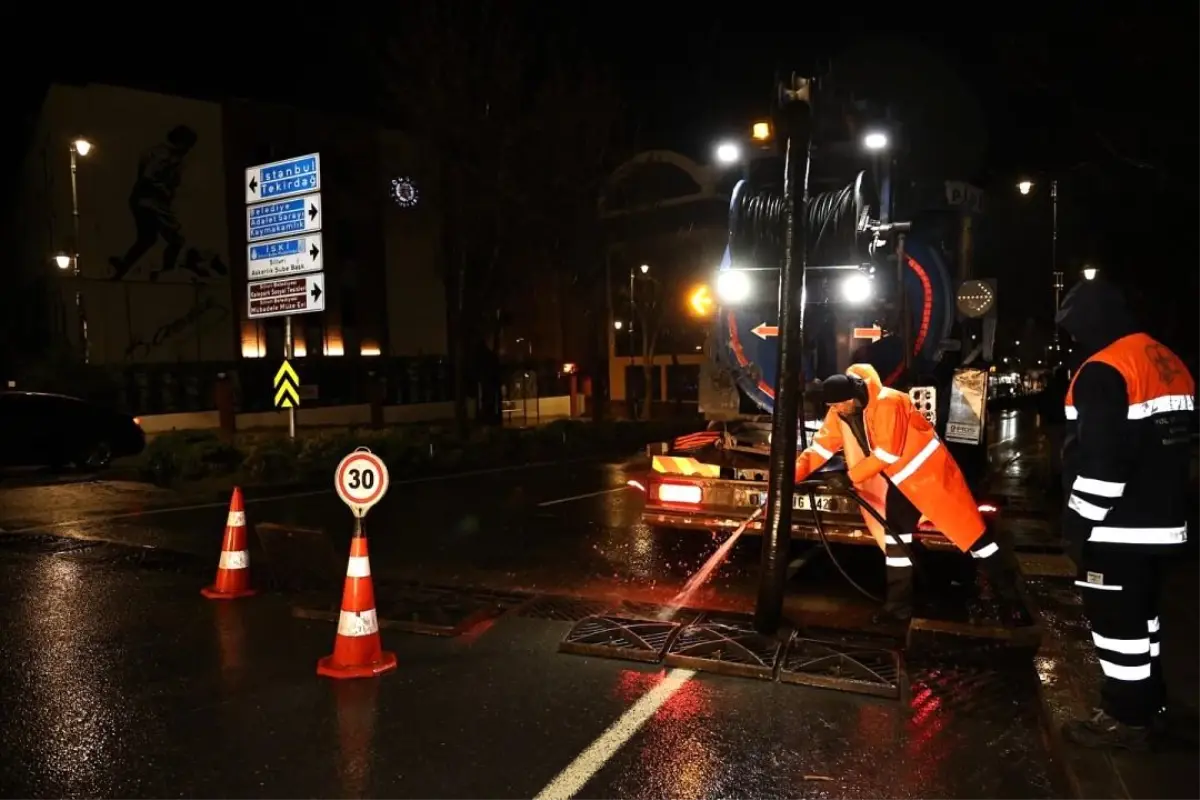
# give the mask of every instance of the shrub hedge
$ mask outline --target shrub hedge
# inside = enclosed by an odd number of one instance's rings
[[[294,441],[279,433],[245,433],[229,438],[212,431],[177,431],[154,436],[136,463],[142,478],[162,486],[222,476],[245,483],[270,484],[329,481],[339,460],[357,447],[365,446],[385,460],[393,477],[399,478],[575,457],[631,454],[649,442],[662,441],[700,428],[704,423],[696,418],[683,420],[588,422],[566,420],[531,429],[484,427],[474,429],[464,441],[449,428],[425,425],[395,426],[391,428],[300,432]]]

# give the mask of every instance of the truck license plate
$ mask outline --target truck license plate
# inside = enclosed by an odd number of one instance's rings
[[[838,498],[825,495],[815,495],[816,505],[816,510],[823,512],[830,512],[837,513],[841,508]],[[793,498],[793,506],[795,510],[809,510],[809,498],[807,494],[796,493]],[[757,506],[763,505],[765,498],[762,493],[754,492],[749,494],[750,505]]]

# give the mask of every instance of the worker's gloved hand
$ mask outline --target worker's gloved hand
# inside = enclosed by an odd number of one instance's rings
[[[833,471],[822,475],[822,480],[825,486],[831,489],[839,491],[846,491],[852,487],[852,483],[847,473],[843,471]]]

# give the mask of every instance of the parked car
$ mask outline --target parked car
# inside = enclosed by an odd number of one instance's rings
[[[107,466],[113,458],[140,454],[145,446],[145,436],[137,418],[73,397],[56,394],[6,391],[0,393],[0,464],[7,466],[34,467],[45,466],[60,469],[72,464],[85,469],[99,469]]]

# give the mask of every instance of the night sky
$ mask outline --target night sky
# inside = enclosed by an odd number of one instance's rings
[[[534,31],[549,32],[605,67],[618,80],[627,108],[626,137],[639,148],[666,147],[708,161],[714,142],[769,110],[775,71],[831,64],[839,83],[892,100],[908,124],[914,149],[942,156],[944,177],[968,179],[988,190],[989,242],[976,264],[1001,279],[1001,307],[1010,326],[1049,325],[1049,205],[1044,195],[1021,199],[1013,188],[1018,177],[1060,177],[1060,265],[1068,274],[1089,262],[1126,285],[1178,345],[1196,347],[1198,297],[1195,228],[1197,219],[1198,85],[1197,11],[1193,3],[1167,14],[1065,16],[1049,33],[996,32],[983,27],[992,17],[978,8],[980,25],[953,30],[945,18],[926,18],[924,32],[875,31],[858,19],[809,19],[799,11],[781,15],[716,5],[712,14],[691,3],[679,17],[652,12],[652,4],[605,4],[594,12],[546,2],[497,4],[522,15]],[[250,24],[226,24],[218,18],[166,36],[158,20],[134,23],[100,39],[83,30],[38,74],[12,92],[29,109],[46,78],[123,82],[214,97],[263,95],[344,109],[363,106],[372,68],[361,52],[362,32],[395,29],[403,18],[364,20],[322,21],[323,41],[308,61],[311,78],[297,86],[265,87],[236,65],[237,54],[261,52]]]

